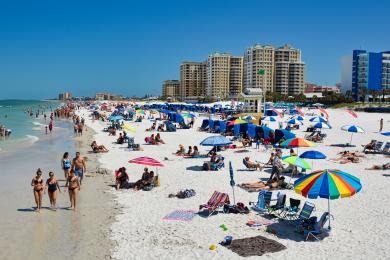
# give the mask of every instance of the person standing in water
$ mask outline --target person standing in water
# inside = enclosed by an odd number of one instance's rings
[[[67,178],[72,165],[71,162],[71,160],[68,152],[65,152],[61,161],[61,166],[64,172],[64,176],[66,180]]]
[[[380,127],[379,132],[382,132],[383,128],[383,118],[381,118],[380,121]]]
[[[37,206],[35,211],[39,213],[42,205],[42,199],[44,191],[45,186],[44,183],[42,176],[42,172],[40,168],[37,169],[36,176],[32,179],[31,184],[32,188],[33,186],[33,190],[35,201]]]
[[[49,200],[50,200],[51,209],[56,210],[57,190],[60,192],[60,187],[58,182],[56,178],[55,177],[53,172],[49,172],[49,177],[46,182],[46,186],[48,191]]]
[[[51,120],[48,126],[50,133],[52,132],[53,128],[53,120]]]
[[[81,156],[79,152],[76,152],[76,156],[73,160],[72,165],[72,167],[71,167],[74,172],[74,175],[80,179],[80,186],[82,183],[83,178],[85,171],[86,173],[86,164],[85,159]]]
[[[70,170],[69,175],[67,181],[66,187],[68,187],[68,190],[70,202],[71,204],[70,209],[73,209],[75,212],[76,210],[77,195],[79,190],[80,192],[81,188],[78,176],[77,178],[72,168],[72,170]]]

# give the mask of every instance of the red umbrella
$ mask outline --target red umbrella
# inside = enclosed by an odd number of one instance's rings
[[[144,165],[150,166],[163,167],[164,165],[160,162],[152,158],[148,157],[140,157],[133,159],[127,162],[132,163]]]

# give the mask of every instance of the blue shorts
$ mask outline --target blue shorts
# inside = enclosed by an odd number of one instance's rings
[[[83,168],[78,168],[76,169],[75,167],[74,172],[75,176],[82,178],[83,178],[83,173],[84,175]]]

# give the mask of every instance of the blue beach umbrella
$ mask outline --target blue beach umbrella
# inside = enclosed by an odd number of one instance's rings
[[[205,146],[224,146],[232,144],[232,141],[231,141],[225,137],[221,135],[215,135],[217,136],[212,136],[208,137],[201,142],[200,145]]]
[[[321,117],[314,117],[312,118],[308,121],[315,122],[325,122],[326,124],[327,120],[325,118]]]
[[[299,156],[300,158],[311,159],[311,160],[325,159],[327,158],[326,155],[318,151],[314,150],[308,150],[310,151],[306,151]],[[314,168],[314,162],[312,161],[312,168]]]
[[[261,118],[262,121],[271,122],[275,122],[278,120],[273,116],[266,116]]]
[[[352,142],[352,140],[353,134],[356,133],[364,133],[365,131],[360,127],[356,125],[345,125],[340,128],[344,131],[346,131],[351,133],[350,146]]]
[[[123,118],[123,116],[111,116],[107,118],[109,119],[107,120],[113,121],[122,120]]]
[[[303,125],[303,122],[297,119],[291,119],[287,121],[287,124],[291,124],[295,125],[298,124]]]
[[[290,119],[295,119],[301,121],[305,120],[304,119],[304,117],[299,115],[293,117]]]
[[[381,134],[385,136],[390,136],[390,132],[382,132]]]
[[[313,128],[320,129],[329,129],[333,128],[328,124],[323,122],[320,122],[316,123],[314,126],[313,124]]]

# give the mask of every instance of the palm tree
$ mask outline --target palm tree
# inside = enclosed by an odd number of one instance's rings
[[[367,87],[362,87],[359,89],[359,93],[363,100],[363,103],[365,103],[366,97],[368,93],[368,91]]]
[[[352,90],[347,90],[345,95],[348,100],[350,100],[352,97]]]

